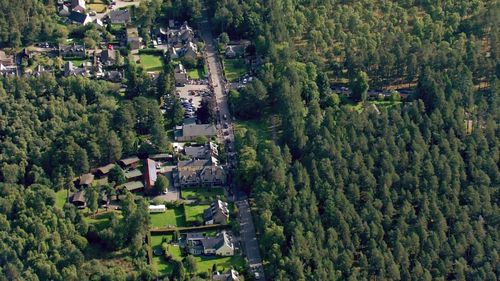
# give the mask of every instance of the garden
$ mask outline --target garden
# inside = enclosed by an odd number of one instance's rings
[[[140,60],[140,64],[144,69],[147,72],[158,72],[162,70],[162,58],[160,55],[152,54],[148,54],[142,53],[144,54],[139,54]]]
[[[248,68],[246,64],[244,59],[224,59],[223,61],[224,65],[224,69],[225,75],[226,77],[229,82],[233,82],[235,81],[243,75],[248,72]]]

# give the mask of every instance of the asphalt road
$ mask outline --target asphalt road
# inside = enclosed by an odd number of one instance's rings
[[[110,11],[118,9],[125,7],[134,5],[135,6],[139,6],[139,5],[141,1],[130,1],[116,0],[116,5],[114,5],[112,9],[105,9],[107,10],[103,13],[98,13],[94,16],[91,16],[92,20],[97,19],[102,20]]]
[[[204,19],[200,25],[201,36],[205,43],[205,54],[209,72],[209,80],[214,90],[217,106],[219,110],[219,119],[221,123],[227,122],[230,127],[226,130],[230,133],[226,136],[219,134],[220,143],[224,143],[228,139],[232,140],[229,145],[234,152],[234,128],[228,105],[227,96],[225,93],[225,81],[219,59],[217,53],[217,49],[210,28],[210,24],[205,13]],[[236,196],[236,201],[239,211],[239,220],[241,228],[240,233],[240,237],[244,247],[244,251],[250,267],[260,274],[260,280],[265,280],[263,266],[254,226],[249,204],[245,194],[238,187],[234,187],[233,190]]]

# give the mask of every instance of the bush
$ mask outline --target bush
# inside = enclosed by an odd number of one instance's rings
[[[144,54],[157,55],[163,56],[164,52],[163,50],[159,49],[149,48],[145,48],[147,49],[141,49],[137,52],[140,54]]]

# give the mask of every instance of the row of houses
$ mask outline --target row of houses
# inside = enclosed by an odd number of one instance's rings
[[[142,160],[135,156],[119,160],[117,163],[111,163],[95,169],[90,173],[82,174],[75,182],[75,186],[80,190],[73,194],[71,198],[72,203],[79,207],[85,207],[86,203],[84,195],[86,189],[93,184],[94,180],[107,178],[111,170],[118,165],[123,170],[126,182],[116,187],[119,189],[125,189],[131,192],[136,192],[143,191],[147,193],[151,193],[157,179],[157,161],[163,161],[172,160],[172,155],[166,154],[157,154],[155,155],[151,155],[150,158]],[[139,168],[142,164],[142,169]]]

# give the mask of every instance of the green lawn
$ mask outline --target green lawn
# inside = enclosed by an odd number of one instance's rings
[[[178,208],[165,210],[167,211],[163,213],[154,213],[150,214],[151,222],[151,226],[154,227],[165,227],[170,225],[179,227],[186,226],[186,220],[184,216],[184,213],[181,207]]]
[[[271,129],[269,125],[265,120],[268,120],[267,116],[260,119],[262,120],[247,120],[245,121],[241,120],[237,120],[235,123],[235,129],[237,133],[238,136],[244,136],[247,130],[251,129],[255,131],[258,142],[259,142],[271,139]]]
[[[204,210],[211,206],[209,205],[185,205],[186,222],[192,222],[203,221],[203,214]]]
[[[67,201],[67,194],[68,190],[67,189],[63,189],[57,192],[56,193],[56,199],[55,206],[61,209],[62,209]]]
[[[173,270],[173,265],[166,260],[164,256],[159,256],[153,255],[153,264],[161,275],[170,275]],[[163,237],[165,237],[167,242],[172,239],[172,235],[154,235],[156,236],[151,236],[151,240],[153,252],[157,248],[161,248]],[[180,248],[177,246],[169,245],[169,252],[173,257],[174,259],[178,260],[182,260]]]
[[[139,55],[141,64],[143,67],[145,71],[150,72],[161,71],[162,69],[162,61],[160,56],[148,54],[141,54]]]
[[[248,68],[246,64],[244,59],[224,59],[223,63],[224,63],[225,74],[228,81],[232,82],[243,75],[244,74],[248,72]]]
[[[212,269],[213,265],[216,264],[219,271],[225,271],[232,267],[239,269],[243,268],[245,264],[243,257],[237,255],[232,257],[204,256],[195,256],[195,261],[196,259],[198,269],[198,273],[203,272],[207,272]],[[173,265],[166,260],[163,256],[153,256],[153,264],[161,275],[168,275],[172,273],[173,269]],[[172,240],[171,235],[156,235],[151,237],[152,246],[153,250],[156,248],[161,247],[162,242],[162,238],[165,237],[167,241]],[[182,261],[181,251],[179,247],[174,245],[170,245],[168,250],[174,260]]]
[[[201,188],[184,188],[181,190],[182,198],[185,199],[195,199],[199,196],[202,196],[206,198],[208,197],[223,196],[224,192],[222,188],[205,188],[199,187]]]
[[[75,67],[79,67],[85,62],[87,62],[87,59],[69,59],[69,61],[71,61]]]
[[[207,75],[208,71],[206,66],[203,67],[205,68],[197,68],[188,70],[188,76],[191,78],[189,79],[198,80],[205,77]]]

